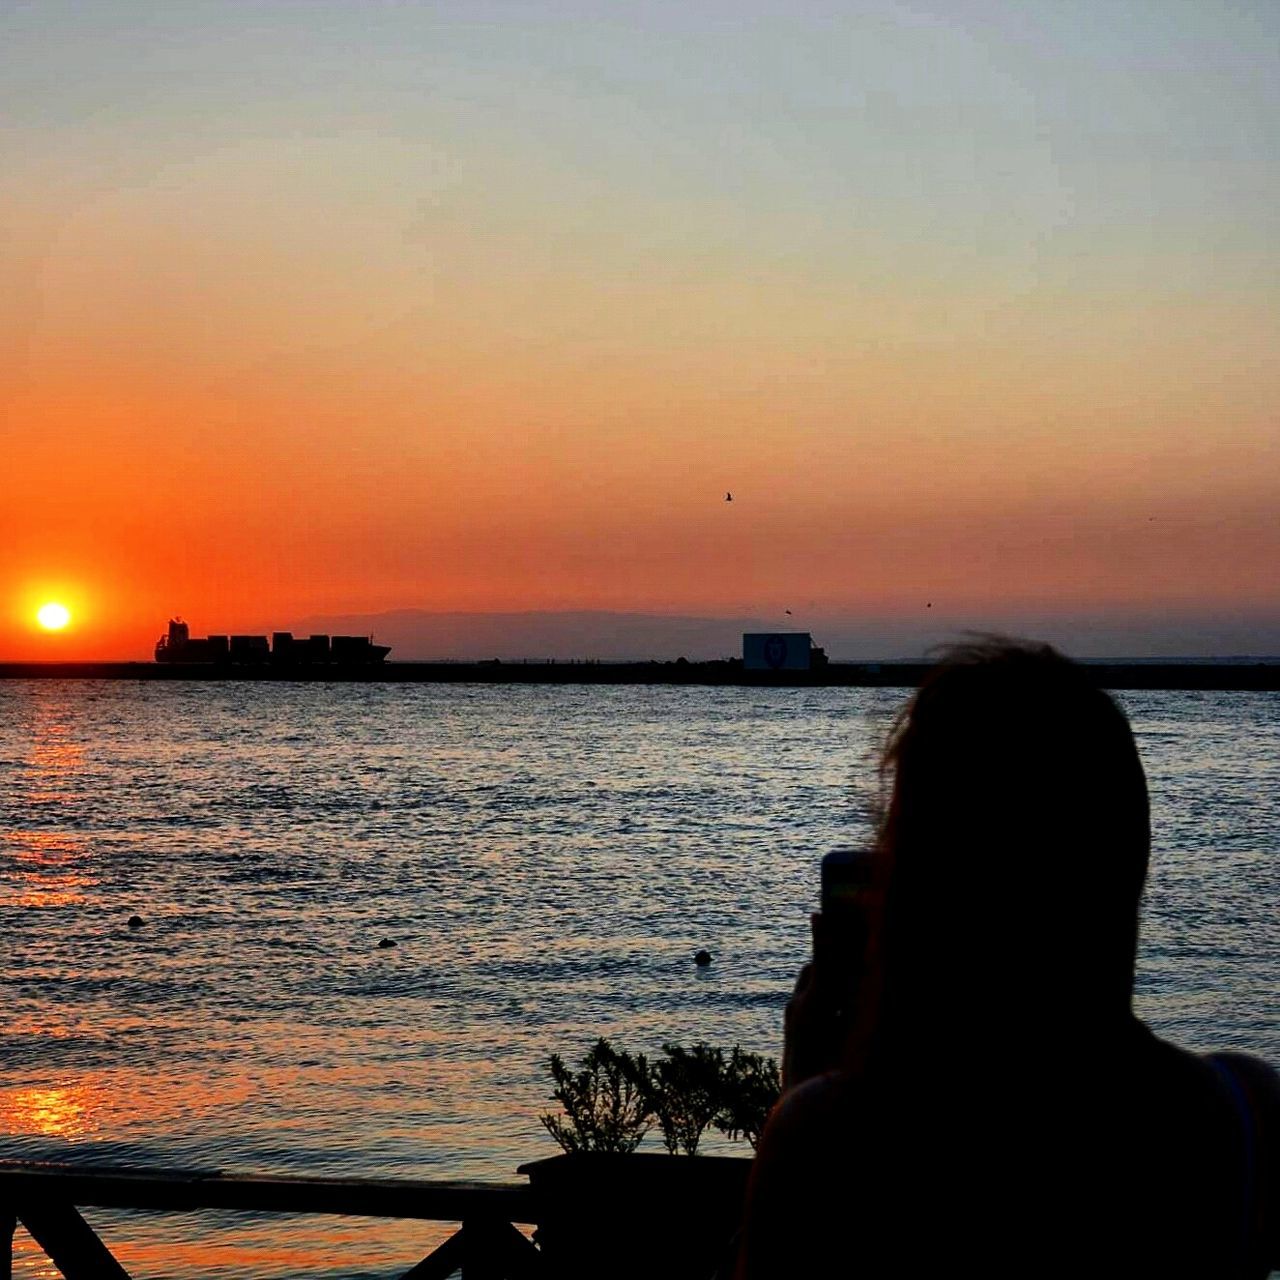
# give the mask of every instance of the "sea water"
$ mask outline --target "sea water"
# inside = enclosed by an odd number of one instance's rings
[[[877,793],[875,754],[905,693],[897,690],[36,681],[0,683],[0,860],[5,1032],[0,1045],[0,1157],[153,1164],[261,1172],[514,1180],[518,1163],[556,1152],[538,1117],[550,1107],[549,1054],[576,1058],[602,1033],[634,1051],[699,1040],[779,1054],[782,1008],[805,955],[821,852],[866,836]],[[1158,1032],[1192,1049],[1237,1047],[1280,1060],[1274,977],[1280,969],[1280,694],[1162,692],[1125,695],[1153,792],[1154,847],[1139,961],[1138,1008]],[[435,1224],[218,1214],[134,1215],[86,1212],[134,1276],[395,1276],[449,1230]],[[53,1275],[51,1264],[19,1233],[16,1275]]]

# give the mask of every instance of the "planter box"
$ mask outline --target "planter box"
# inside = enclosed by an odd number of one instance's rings
[[[721,1268],[730,1275],[733,1239],[740,1223],[752,1162],[751,1158],[693,1157],[646,1153],[621,1155],[588,1153],[553,1157],[519,1166],[529,1178],[536,1198],[537,1236],[549,1280],[588,1280],[708,1280]]]

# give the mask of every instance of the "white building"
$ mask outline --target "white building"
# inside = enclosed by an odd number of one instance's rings
[[[777,633],[743,633],[743,666],[745,670],[808,671],[811,666],[813,648],[811,634],[807,632],[781,632]]]

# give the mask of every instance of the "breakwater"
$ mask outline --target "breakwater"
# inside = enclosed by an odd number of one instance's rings
[[[742,687],[797,687],[912,688],[919,684],[931,664],[915,662],[840,662],[807,671],[746,670],[739,661],[675,662],[389,662],[358,665],[161,663],[147,662],[0,662],[0,679],[49,679],[346,683],[424,683],[666,685]],[[1103,687],[1120,690],[1280,691],[1280,662],[1214,662],[1192,663],[1087,663]]]

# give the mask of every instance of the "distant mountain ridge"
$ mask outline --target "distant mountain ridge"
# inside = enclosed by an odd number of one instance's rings
[[[682,656],[694,661],[740,656],[743,631],[799,629],[753,618],[714,618],[600,611],[481,613],[438,613],[408,609],[374,614],[330,615],[306,618],[296,625],[296,633],[373,634],[379,643],[391,645],[394,660],[580,660],[625,661],[668,660]]]
[[[935,608],[929,618],[894,617],[745,615],[722,617],[597,610],[477,612],[441,612],[409,608],[378,612],[312,615],[293,622],[294,633],[372,634],[379,643],[392,645],[392,660],[572,660],[635,661],[687,659],[701,661],[741,656],[741,634],[750,631],[809,631],[833,660],[891,661],[923,659],[934,646],[975,631],[1021,635],[1053,643],[1074,657],[1112,661],[1275,661],[1276,657],[1224,657],[1228,655],[1274,655],[1280,652],[1280,617],[1229,618],[1153,615],[1126,618],[1036,615],[998,617],[950,614]]]

